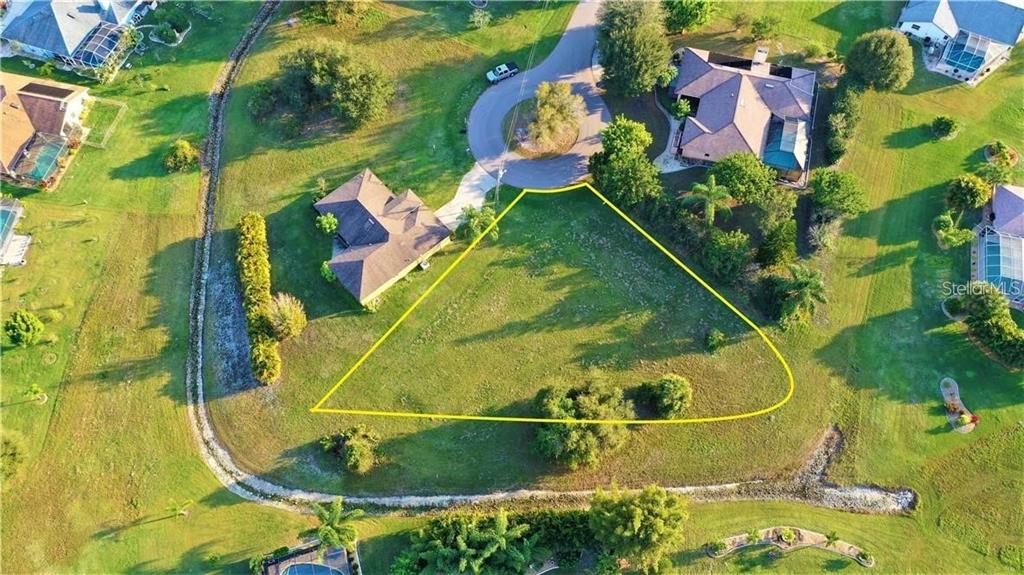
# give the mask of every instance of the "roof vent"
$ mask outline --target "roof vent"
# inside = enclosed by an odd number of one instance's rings
[[[775,85],[771,83],[765,83],[764,85],[765,87],[770,89],[775,87]]]

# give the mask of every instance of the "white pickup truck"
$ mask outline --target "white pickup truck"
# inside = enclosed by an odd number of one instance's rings
[[[486,73],[486,78],[489,83],[494,84],[511,77],[515,75],[519,72],[519,67],[513,62],[506,62],[508,63],[501,64]]]

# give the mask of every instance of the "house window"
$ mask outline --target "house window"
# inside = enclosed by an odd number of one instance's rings
[[[920,25],[914,24],[912,24],[911,27],[912,30],[920,30]]]

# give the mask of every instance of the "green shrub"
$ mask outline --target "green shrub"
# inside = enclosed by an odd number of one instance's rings
[[[337,231],[339,223],[335,215],[330,213],[326,213],[316,217],[315,224],[317,229],[321,232],[327,235],[332,235]]]
[[[594,539],[589,524],[589,515],[587,511],[578,509],[538,509],[526,511],[514,512],[509,516],[514,525],[528,525],[530,534],[537,537],[537,546],[549,551],[561,570],[574,572],[583,551],[592,548]]]
[[[945,300],[945,308],[948,313],[954,316],[960,315],[964,310],[963,299],[959,297],[951,297]]]
[[[1000,359],[1011,366],[1024,366],[1024,330],[1018,326],[1011,315],[1008,300],[996,287],[986,282],[972,282],[963,298],[963,309],[967,314],[966,322],[972,334]]]
[[[482,235],[495,221],[497,216],[493,208],[489,206],[485,206],[479,209],[473,206],[468,205],[463,208],[460,221],[455,233],[456,238],[470,241],[474,241]],[[488,233],[488,238],[494,240],[498,238],[499,230],[497,225],[493,225]]]
[[[277,381],[280,376],[282,364],[279,352],[278,342],[270,337],[262,336],[252,339],[251,352],[251,361],[254,378],[265,385],[269,385]]]
[[[703,252],[703,265],[708,270],[718,279],[728,285],[733,285],[741,278],[747,266],[751,263],[750,246],[749,236],[740,230],[725,232],[715,228],[710,228],[708,234],[708,241]]]
[[[321,438],[320,443],[321,447],[327,452],[344,462],[346,470],[352,473],[361,475],[369,472],[375,466],[375,458],[374,447],[379,441],[379,436],[374,432],[361,425],[351,427],[340,433]]]
[[[804,56],[808,59],[816,59],[825,55],[827,51],[826,47],[820,42],[816,41],[812,41],[805,45],[804,52]]]
[[[0,443],[0,472],[0,476],[5,481],[9,480],[17,473],[18,469],[24,460],[24,455],[22,450],[16,442],[8,437],[4,437]]]
[[[328,261],[322,261],[320,268],[320,274],[323,279],[329,282],[334,282],[337,278],[330,266]]]
[[[957,227],[937,232],[937,235],[946,248],[957,248],[969,244],[974,240],[975,234],[971,229]]]
[[[796,221],[791,219],[780,224],[768,232],[757,251],[757,261],[765,266],[773,266],[787,264],[795,260],[797,255],[797,248],[796,244],[797,236]]]
[[[990,144],[987,149],[989,154],[995,163],[1005,166],[1009,166],[1013,162],[1014,153],[1011,147],[1001,140],[997,140]]]
[[[183,139],[178,139],[173,143],[170,151],[164,161],[164,165],[169,172],[183,172],[188,171],[197,166],[200,158],[200,151],[192,144],[188,141]]]
[[[717,184],[725,187],[731,196],[741,203],[747,204],[751,203],[756,204],[775,191],[778,176],[776,171],[762,162],[756,155],[748,152],[731,154],[716,162],[708,172],[709,176],[715,176]]]
[[[707,334],[705,338],[705,345],[708,352],[714,354],[728,343],[728,338],[726,334],[717,328],[712,328]]]
[[[301,334],[307,324],[307,317],[302,302],[290,294],[278,293],[271,301],[268,306],[268,317],[276,339],[281,341],[295,337]]]
[[[934,134],[941,139],[953,139],[958,135],[962,127],[961,123],[950,116],[942,115],[934,119],[931,126]]]
[[[657,416],[664,419],[675,418],[691,405],[692,397],[692,387],[686,378],[673,374],[666,374],[656,381],[648,382],[643,385],[643,391],[645,396],[651,403]]]
[[[1012,170],[1007,166],[1001,163],[997,163],[987,162],[980,166],[976,173],[981,178],[987,183],[992,185],[1010,181],[1012,177]]]
[[[543,389],[537,394],[536,404],[541,417],[552,419],[565,419],[618,420],[631,419],[634,414],[633,404],[624,398],[621,388],[607,384],[599,374],[592,373],[582,385],[570,386],[560,383]],[[628,429],[623,425],[566,423],[542,424],[537,429],[537,444],[540,452],[547,457],[572,469],[584,466],[592,466],[599,462],[602,455],[622,447],[628,438]]]
[[[796,541],[796,533],[789,527],[780,529],[779,536],[782,541],[786,543],[792,543]]]
[[[638,493],[625,493],[613,488],[610,493],[598,489],[591,501],[590,514],[590,525],[596,541],[612,556],[627,559],[636,568],[643,572],[659,571],[666,553],[677,550],[683,542],[683,530],[688,519],[687,501],[679,496],[667,493],[665,489],[657,486],[648,486]]]
[[[861,92],[850,82],[841,81],[837,89],[831,113],[827,116],[827,125],[826,148],[829,163],[833,164],[839,161],[848,149],[848,143],[854,135],[861,116]]]
[[[165,22],[158,25],[154,28],[154,33],[159,40],[169,44],[174,43],[177,39],[177,33],[169,22]]]
[[[43,334],[45,327],[42,321],[33,313],[27,310],[20,309],[14,311],[4,323],[4,330],[11,343],[20,347],[27,347],[38,342]]]
[[[849,173],[829,168],[820,168],[813,171],[811,177],[812,198],[820,216],[825,220],[832,220],[840,218],[854,216],[867,211],[869,207],[865,192],[856,177]]]
[[[772,14],[768,14],[755,18],[751,26],[751,36],[756,41],[760,41],[772,39],[778,36],[782,22],[781,18]]]
[[[952,214],[949,210],[946,210],[939,214],[933,221],[933,226],[936,232],[946,231],[952,229],[955,225],[955,223]]]
[[[708,24],[717,10],[717,5],[711,0],[669,0],[666,4],[667,13],[665,24],[667,32],[671,34],[677,34],[687,30],[691,32]]]
[[[692,111],[690,101],[686,99],[680,99],[672,103],[671,112],[675,118],[682,120],[684,118],[691,115]]]
[[[255,85],[247,105],[247,109],[250,115],[256,123],[262,123],[278,108],[277,96],[271,83],[267,81],[261,81]]]
[[[478,29],[483,29],[489,25],[492,19],[491,14],[485,10],[481,9],[474,9],[472,13],[470,14],[468,23],[471,28]]]

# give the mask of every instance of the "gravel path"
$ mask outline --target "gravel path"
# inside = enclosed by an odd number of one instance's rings
[[[224,65],[209,96],[209,133],[203,152],[201,199],[197,216],[203,234],[196,244],[190,304],[190,346],[186,371],[186,398],[188,415],[201,457],[225,488],[244,499],[297,512],[308,512],[308,504],[313,501],[326,502],[341,494],[306,491],[274,484],[242,469],[218,440],[210,421],[204,395],[203,374],[204,329],[207,312],[208,284],[216,299],[230,302],[232,292],[229,265],[220,265],[211,272],[211,258],[215,194],[220,173],[220,155],[224,131],[224,112],[231,88],[252,45],[274,15],[281,0],[270,0],[263,4],[253,22]],[[860,486],[840,487],[826,482],[826,469],[842,445],[842,437],[835,428],[825,434],[804,470],[789,481],[757,481],[699,486],[667,487],[669,491],[688,496],[698,501],[745,500],[792,500],[830,508],[866,513],[900,513],[913,509],[917,496],[910,490]],[[462,504],[530,500],[581,500],[589,497],[594,491],[517,490],[482,494],[367,496],[345,496],[353,504],[411,508],[436,508]],[[245,349],[245,339],[232,342],[230,346]],[[245,369],[240,366],[221,372],[231,374]],[[579,34],[579,30],[569,29],[566,35]],[[217,345],[230,343],[217,337]],[[239,326],[235,333],[245,333]],[[234,315],[229,308],[225,314]]]

